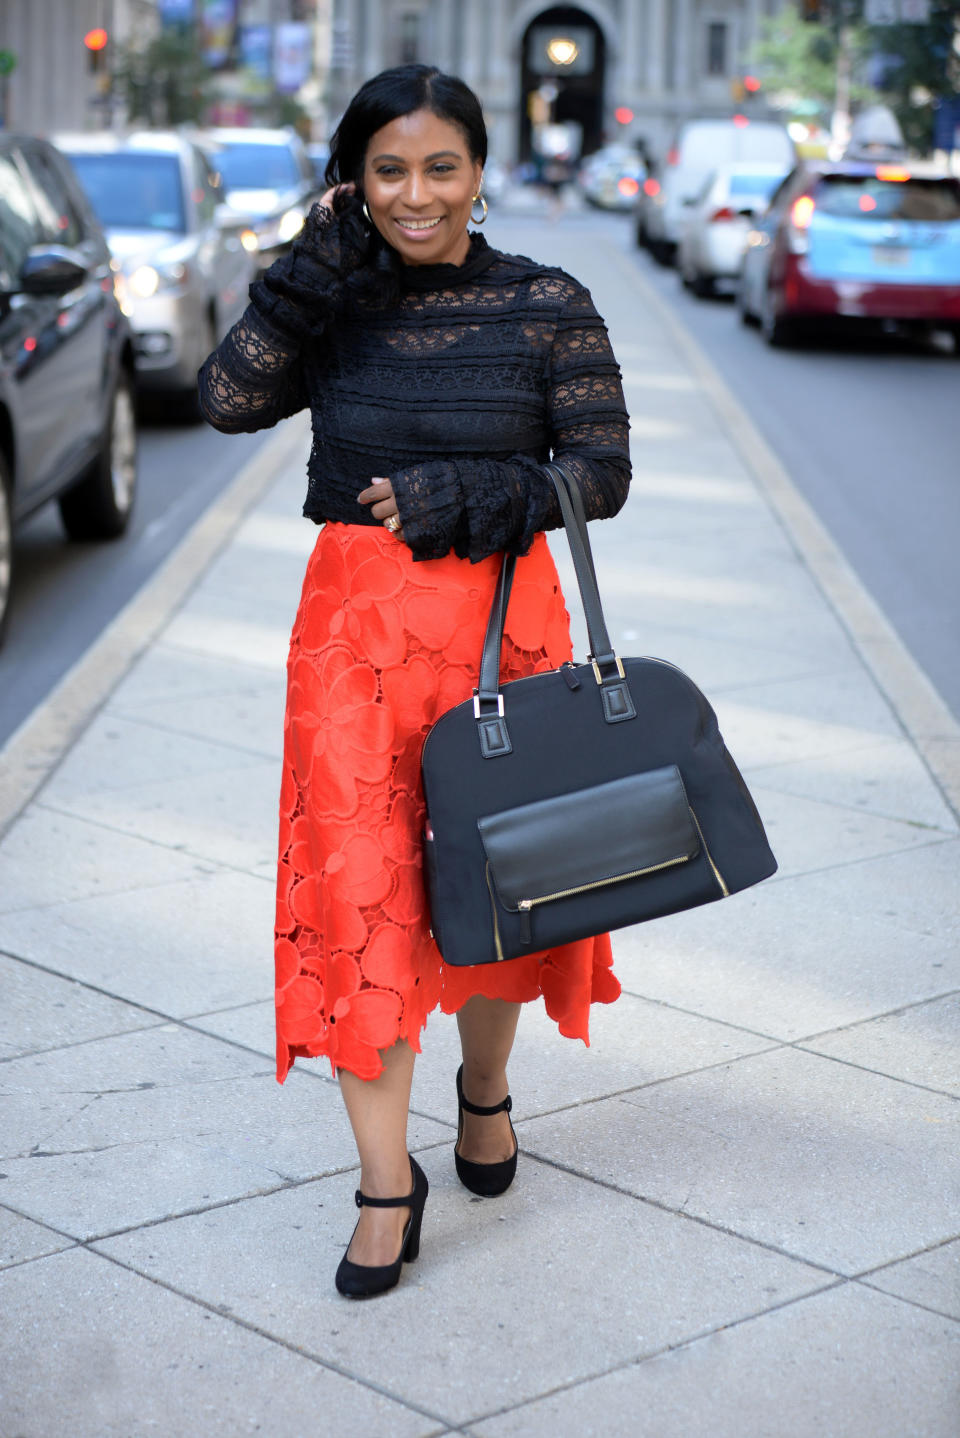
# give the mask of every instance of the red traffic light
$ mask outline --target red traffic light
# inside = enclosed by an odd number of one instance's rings
[[[108,32],[103,28],[99,27],[93,29],[86,33],[83,42],[86,48],[92,52],[98,52],[103,50],[108,44]]]
[[[761,88],[761,82],[758,77],[751,75],[744,75],[743,80],[744,89],[751,94],[758,92]]]
[[[619,106],[614,113],[615,119],[620,125],[629,125],[634,120],[634,112],[629,107],[623,106]]]

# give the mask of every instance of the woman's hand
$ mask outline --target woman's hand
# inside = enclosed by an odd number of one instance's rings
[[[403,539],[402,529],[397,525],[386,523],[395,517],[399,519],[397,504],[392,488],[391,481],[387,478],[373,478],[369,487],[358,494],[359,503],[371,506],[371,513],[381,524],[385,524],[397,538]]]
[[[341,184],[335,185],[328,189],[320,199],[319,204],[324,208],[332,212],[334,208],[334,201],[338,194],[353,195],[356,191],[356,187],[353,181]]]

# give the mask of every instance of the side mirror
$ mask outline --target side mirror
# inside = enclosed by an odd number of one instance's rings
[[[30,251],[22,268],[20,278],[20,287],[23,293],[40,296],[61,295],[79,287],[89,277],[88,267],[76,253],[66,248],[54,245],[34,246]]]

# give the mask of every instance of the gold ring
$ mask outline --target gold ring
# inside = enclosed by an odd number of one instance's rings
[[[395,533],[401,529],[401,522],[397,514],[393,514],[383,521],[385,527],[390,533]]]

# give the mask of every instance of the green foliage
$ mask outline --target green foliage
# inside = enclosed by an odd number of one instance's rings
[[[121,54],[116,74],[116,83],[124,97],[129,117],[133,121],[162,126],[200,122],[212,98],[210,73],[205,65],[194,30],[166,27],[142,49],[127,47]]]
[[[932,141],[934,100],[940,97],[951,97],[960,92],[960,13],[954,0],[932,0],[928,25],[910,24],[870,28],[869,33],[874,51],[891,59],[884,69],[881,95],[897,116],[908,144],[919,152],[929,151]]]
[[[834,24],[805,22],[796,8],[788,4],[776,15],[762,20],[760,39],[751,52],[750,65],[763,79],[765,91],[781,109],[807,114],[813,103],[826,115],[832,110],[835,97],[839,41],[838,28]],[[861,103],[875,98],[873,90],[862,78],[869,49],[869,34],[863,25],[850,25],[845,28],[845,38],[851,62],[850,100]]]

